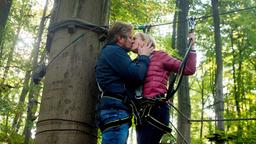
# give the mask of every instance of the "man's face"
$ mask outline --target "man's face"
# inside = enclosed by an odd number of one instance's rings
[[[143,41],[141,37],[137,34],[138,35],[135,35],[131,50],[132,52],[137,53],[138,53],[139,46],[140,48],[143,44]]]
[[[133,42],[133,40],[132,33],[128,33],[127,37],[125,38],[123,37],[119,38],[118,43],[120,46],[128,50],[131,50]]]

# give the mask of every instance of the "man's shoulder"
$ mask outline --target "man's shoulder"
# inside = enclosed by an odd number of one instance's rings
[[[110,52],[124,51],[124,49],[118,45],[116,44],[114,44],[110,43],[112,44],[107,44],[103,47],[103,51]]]
[[[104,45],[104,48],[121,48],[118,44],[114,43],[108,43]]]
[[[109,58],[120,57],[120,56],[125,57],[129,56],[128,55],[126,51],[121,47],[116,44],[107,44],[109,45],[105,45],[102,50],[102,56]]]

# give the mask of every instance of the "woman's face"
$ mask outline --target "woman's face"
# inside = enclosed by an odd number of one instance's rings
[[[143,46],[143,41],[140,35],[136,34],[138,35],[135,35],[134,40],[133,42],[131,51],[137,53],[139,48],[142,46]]]

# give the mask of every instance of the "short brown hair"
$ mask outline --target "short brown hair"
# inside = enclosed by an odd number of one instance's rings
[[[127,38],[128,37],[128,33],[131,32],[132,32],[133,26],[131,24],[127,24],[122,22],[115,22],[111,27],[108,32],[107,41],[110,42],[116,42],[118,37],[120,36],[124,38]]]

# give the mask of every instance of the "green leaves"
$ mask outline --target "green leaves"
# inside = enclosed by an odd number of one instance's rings
[[[121,21],[128,22],[134,24],[146,24],[150,23],[155,22],[163,15],[167,14],[167,12],[169,12],[173,11],[173,8],[170,8],[170,6],[168,2],[162,2],[155,0],[128,0],[130,1],[124,0],[112,0],[111,10],[110,15],[110,21],[111,23],[115,21]]]

